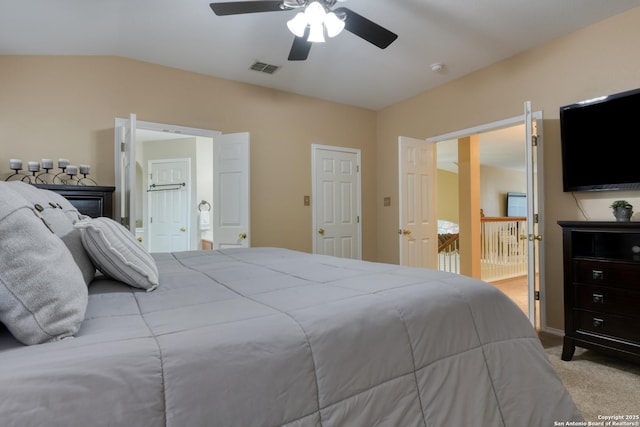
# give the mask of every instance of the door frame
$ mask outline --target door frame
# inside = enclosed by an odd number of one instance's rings
[[[125,208],[123,201],[128,192],[131,199],[135,199],[135,160],[127,165],[122,164],[122,156],[128,152],[132,152],[135,156],[136,145],[135,131],[139,129],[170,133],[181,135],[187,135],[214,138],[223,134],[220,131],[145,121],[137,120],[135,113],[131,113],[129,118],[115,118],[114,133],[114,149],[115,153],[114,164],[115,185],[114,200],[114,218],[117,222],[122,223],[122,216],[128,217],[129,224],[125,226],[135,235],[135,220],[130,219],[135,213],[135,207],[130,207],[130,212],[122,212]],[[133,175],[134,183],[126,182],[125,168],[130,168],[130,175]],[[125,130],[131,131],[131,147],[125,147],[126,143]],[[122,129],[122,133],[117,131]]]
[[[362,259],[362,207],[361,172],[361,150],[353,148],[332,146],[317,144],[311,144],[311,168],[312,190],[311,202],[312,214],[312,253],[316,254],[317,235],[316,234],[317,225],[316,210],[318,206],[316,182],[317,177],[316,166],[316,154],[319,150],[343,152],[348,153],[355,154],[358,168],[356,179],[356,200],[357,218],[358,216],[356,241],[357,247],[357,259]]]
[[[543,144],[542,125],[543,115],[541,110],[531,112],[531,119],[537,122],[537,173],[535,178],[536,182],[537,191],[535,195],[537,197],[536,204],[539,217],[538,228],[539,236],[545,236],[544,212],[543,159]],[[430,142],[439,142],[466,137],[472,135],[518,125],[526,124],[527,118],[525,114],[516,116],[449,133],[425,139]],[[540,306],[539,319],[536,318],[537,310],[530,311],[529,319],[535,328],[538,319],[542,330],[546,329],[546,305],[544,302],[546,282],[545,278],[544,249],[544,245],[538,245],[537,258],[539,268],[538,275],[538,283],[540,295]],[[529,298],[532,298],[531,291],[529,287]],[[528,200],[532,200],[532,195],[528,195]],[[526,141],[528,145],[532,141]],[[525,128],[525,133],[529,132]]]

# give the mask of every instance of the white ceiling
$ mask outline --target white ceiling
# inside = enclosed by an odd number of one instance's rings
[[[0,55],[115,55],[311,96],[375,110],[381,109],[530,48],[631,8],[640,6],[640,0],[399,0],[392,1],[348,0],[340,4],[398,34],[398,39],[386,49],[382,50],[346,31],[322,44],[314,44],[307,61],[286,61],[294,37],[286,27],[286,21],[295,15],[296,11],[271,12],[219,17],[212,12],[206,0],[0,0]],[[283,67],[272,75],[248,70],[255,60]],[[444,63],[443,71],[433,72],[430,66],[435,63]]]

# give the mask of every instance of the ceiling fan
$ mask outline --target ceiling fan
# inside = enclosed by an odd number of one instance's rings
[[[210,3],[210,7],[216,15],[221,16],[263,12],[288,11],[296,9],[304,9],[304,12],[300,12],[286,24],[295,35],[288,59],[294,61],[306,60],[313,42],[324,42],[324,30],[331,37],[337,35],[343,28],[383,50],[398,38],[396,34],[345,7],[333,8],[336,2],[345,0],[255,0],[253,1],[239,1]]]

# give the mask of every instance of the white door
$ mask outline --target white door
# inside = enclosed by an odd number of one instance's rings
[[[535,118],[531,111],[531,104],[528,100],[524,105],[526,160],[527,182],[527,200],[528,260],[527,270],[528,288],[528,313],[530,321],[535,328],[537,316],[535,300],[536,290],[540,288],[540,280],[538,273],[542,270],[539,265],[540,258],[539,249],[539,242],[543,236],[539,216],[540,209],[539,202],[542,198],[539,193],[540,181],[543,175],[538,173],[538,169],[541,168],[540,162],[542,158],[541,154],[542,146],[542,112],[537,112]]]
[[[436,198],[436,151],[435,144],[427,141],[400,136],[399,141],[399,222],[400,264],[405,266],[429,268],[437,269],[437,221]]]
[[[150,160],[148,167],[149,173],[147,182],[148,204],[148,212],[146,224],[148,224],[147,239],[147,249],[151,252],[170,252],[185,251],[190,248],[190,226],[189,215],[191,203],[190,199],[191,189],[191,175],[190,158],[183,159],[172,159]]]
[[[312,166],[313,186],[312,190],[313,208],[313,241],[314,253],[361,260],[360,188],[360,150],[316,145],[312,145]]]
[[[212,209],[213,215],[213,224],[214,248],[241,247],[250,247],[250,187],[250,158],[249,133],[243,133],[222,135],[214,137],[214,201]]]
[[[136,193],[135,181],[136,173],[136,115],[131,113],[129,119],[120,119],[116,118],[114,135],[115,159],[115,175],[116,179],[115,192],[115,220],[119,222],[128,228],[133,232],[135,231],[135,221],[130,219],[136,217],[135,207]]]

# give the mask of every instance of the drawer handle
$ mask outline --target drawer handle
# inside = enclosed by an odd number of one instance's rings
[[[602,304],[604,303],[604,297],[602,294],[598,294],[594,293],[593,295],[592,293],[592,299],[593,303],[597,303]]]
[[[602,328],[604,324],[604,320],[599,318],[593,318],[593,327],[596,328]]]
[[[603,280],[604,278],[604,274],[602,270],[592,270],[592,279],[595,280]]]

